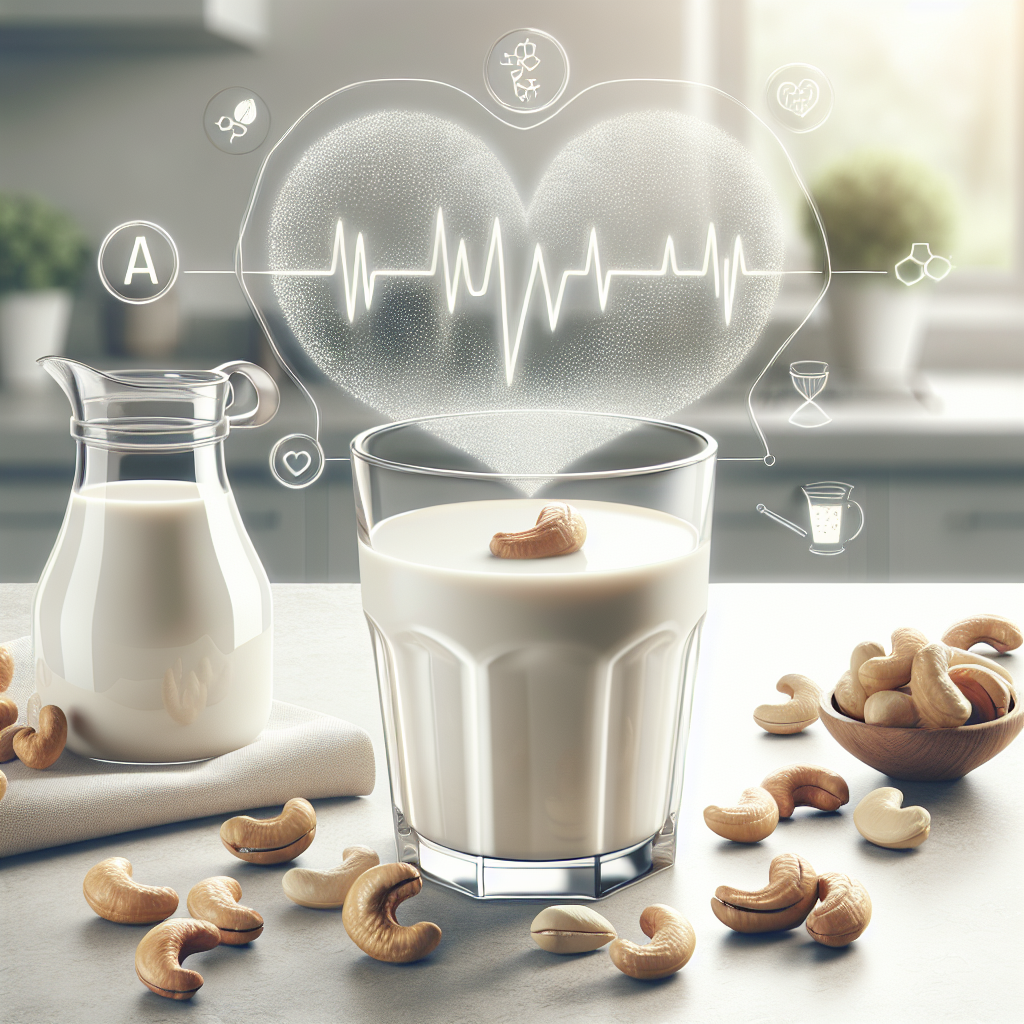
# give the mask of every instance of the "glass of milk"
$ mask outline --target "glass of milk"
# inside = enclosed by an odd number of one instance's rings
[[[48,356],[40,362],[60,383],[72,404],[71,433],[77,444],[76,474],[63,525],[37,588],[32,617],[36,684],[41,703],[61,706],[68,721],[67,748],[83,756],[122,762],[183,762],[208,758],[239,748],[256,738],[269,718],[272,696],[272,606],[268,579],[242,523],[225,472],[223,442],[231,428],[261,425],[275,415],[278,391],[267,371],[250,363],[230,363],[211,371],[140,370],[105,373],[72,360]],[[258,394],[252,410],[232,414],[234,373],[248,377]]]
[[[363,604],[375,652],[399,857],[440,883],[480,899],[598,899],[673,863],[684,757],[701,627],[706,610],[716,442],[700,431],[670,423],[593,413],[507,411],[431,417],[372,428],[352,441]],[[569,502],[586,520],[587,541],[576,553],[536,559],[503,559],[489,553],[493,534],[528,529],[550,501]],[[563,467],[566,449],[578,454]]]

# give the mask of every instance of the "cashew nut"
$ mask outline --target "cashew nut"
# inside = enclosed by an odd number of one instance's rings
[[[405,900],[418,894],[423,886],[416,866],[400,862],[373,867],[363,873],[354,881],[346,897],[342,914],[343,925],[350,937],[361,950],[377,960],[395,963],[413,962],[430,954],[442,940],[441,928],[430,922],[420,922],[408,927],[400,925],[395,916],[396,907]]]
[[[892,634],[892,653],[887,657],[872,657],[862,663],[859,669],[858,678],[867,696],[882,689],[894,689],[911,681],[912,662],[917,651],[928,644],[928,638],[913,628],[898,628]]]
[[[870,898],[862,884],[846,875],[838,873],[827,873],[818,878],[818,892],[820,903],[807,918],[806,929],[814,940],[826,946],[841,947],[848,945],[860,936],[870,922],[872,909]]]
[[[179,896],[172,888],[141,885],[132,879],[132,865],[126,858],[111,857],[93,866],[87,873],[83,882],[83,893],[87,902],[96,914],[105,919],[120,924],[151,924],[168,918],[178,908]]]
[[[0,698],[0,729],[3,729],[17,722],[19,715],[19,710],[16,702],[7,698]]]
[[[1015,698],[1014,680],[1012,674],[999,662],[979,654],[953,647],[946,647],[950,666],[956,666],[966,664],[983,666],[1002,678],[1009,688],[1011,695]]]
[[[4,799],[8,786],[7,776],[0,770],[0,800]]]
[[[1020,647],[1024,639],[1020,628],[1004,617],[992,615],[985,615],[964,619],[950,626],[943,635],[942,642],[952,647],[966,650],[978,643],[986,643],[1001,654]]]
[[[736,806],[725,808],[710,804],[703,812],[705,822],[711,830],[722,837],[736,842],[753,843],[764,839],[776,829],[780,815],[779,808],[772,794],[762,787],[752,787],[744,790]]]
[[[893,849],[906,849],[920,846],[930,835],[930,813],[918,805],[902,808],[903,792],[891,787],[882,787],[867,794],[858,804],[853,815],[855,826],[865,839],[877,846]]]
[[[234,945],[244,945],[256,939],[262,934],[264,923],[262,916],[253,909],[239,904],[242,890],[237,880],[228,876],[217,876],[203,880],[192,887],[187,896],[187,907],[191,917],[214,924],[219,930],[221,944]]]
[[[233,855],[248,862],[260,864],[274,864],[289,861],[300,855],[314,840],[316,828],[316,816],[312,805],[304,798],[291,798],[278,816],[267,819],[255,819],[249,816],[236,816],[224,822],[220,830],[221,842]]]
[[[711,902],[713,913],[724,924],[737,932],[756,933],[793,929],[802,923],[818,899],[818,877],[812,866],[801,857],[791,854],[782,854],[773,859],[769,868],[769,885],[759,891],[747,892],[719,885]]]
[[[840,775],[828,769],[816,765],[798,764],[780,768],[764,779],[761,785],[772,797],[778,808],[779,818],[790,818],[796,806],[810,806],[823,811],[833,812],[849,801],[849,787]]]
[[[949,677],[969,701],[973,708],[972,716],[982,723],[1007,715],[1011,699],[1009,689],[1000,677],[990,670],[980,665],[955,665],[948,669]]]
[[[190,1000],[204,983],[200,973],[180,966],[184,959],[194,953],[212,949],[220,944],[220,933],[216,926],[206,921],[176,918],[157,925],[144,936],[137,948],[135,959],[136,973],[145,986],[158,995],[177,1000]]]
[[[609,948],[609,955],[614,965],[621,971],[631,977],[641,980],[651,980],[665,977],[680,970],[691,959],[696,943],[695,931],[689,921],[673,908],[660,904],[646,907],[640,918],[641,929],[652,941],[642,946],[618,937]]]
[[[376,852],[364,846],[355,846],[343,850],[343,862],[333,869],[321,871],[303,868],[292,868],[282,877],[282,887],[287,897],[299,905],[316,909],[334,909],[342,906],[353,882],[364,872],[379,864],[379,858]]]
[[[64,748],[67,736],[67,722],[63,711],[56,705],[47,705],[40,710],[38,730],[27,726],[13,737],[13,748],[19,759],[31,769],[46,769],[58,759]]]
[[[864,710],[864,721],[868,724],[888,727],[905,728],[915,728],[919,722],[919,714],[911,694],[898,690],[883,690],[872,694],[867,699]]]
[[[950,649],[941,644],[929,644],[919,650],[913,659],[913,671],[911,683],[914,701],[923,725],[930,728],[954,728],[966,723],[972,712],[971,703],[953,682],[948,674]]]
[[[15,759],[16,755],[13,745],[13,740],[26,726],[15,723],[0,730],[0,763],[8,762]]]
[[[6,646],[0,645],[0,693],[5,692],[8,688],[13,678],[14,668],[13,657]]]
[[[833,692],[835,702],[843,713],[849,717],[863,721],[863,714],[864,704],[867,696],[857,677],[848,669],[842,675]]]
[[[570,954],[586,952],[600,948],[617,937],[616,929],[600,914],[586,906],[564,905],[545,908],[534,919],[531,925],[531,936],[538,946],[549,952],[559,954]]]
[[[753,715],[755,722],[767,732],[777,734],[792,734],[802,731],[818,719],[818,705],[821,695],[821,690],[813,681],[802,675],[793,673],[783,676],[775,686],[778,691],[789,695],[792,699],[779,704],[764,704],[757,707]]]
[[[587,533],[586,523],[577,509],[565,502],[554,502],[546,505],[541,509],[534,527],[517,533],[496,533],[490,541],[490,552],[498,557],[508,559],[528,559],[549,557],[573,553],[581,549],[586,539]]]

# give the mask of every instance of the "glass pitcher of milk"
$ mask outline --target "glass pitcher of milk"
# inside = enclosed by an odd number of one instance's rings
[[[272,606],[268,578],[243,525],[226,476],[223,443],[230,429],[256,427],[272,419],[280,395],[272,377],[258,365],[234,361],[208,371],[135,370],[104,373],[74,360],[48,356],[39,362],[61,385],[72,405],[71,432],[77,444],[76,474],[63,525],[40,580],[34,602],[33,635],[36,686],[42,703],[60,706],[68,720],[67,748],[83,756],[123,762],[184,762],[217,756],[251,742],[267,724],[272,698]],[[232,375],[247,377],[258,395],[253,409],[229,415],[234,399]]]

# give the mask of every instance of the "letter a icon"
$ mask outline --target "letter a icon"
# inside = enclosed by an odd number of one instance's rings
[[[158,281],[147,242],[146,237],[142,235],[135,238],[134,246],[125,278],[124,285],[131,285],[134,274],[148,274],[153,285],[158,285]],[[140,254],[144,260],[144,266],[138,266],[137,260]]]

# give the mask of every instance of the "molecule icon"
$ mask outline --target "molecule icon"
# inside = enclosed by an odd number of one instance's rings
[[[898,280],[908,287],[917,284],[926,277],[934,281],[940,281],[948,275],[953,266],[949,259],[932,253],[928,242],[921,242],[912,244],[911,253],[895,265],[895,273]]]

